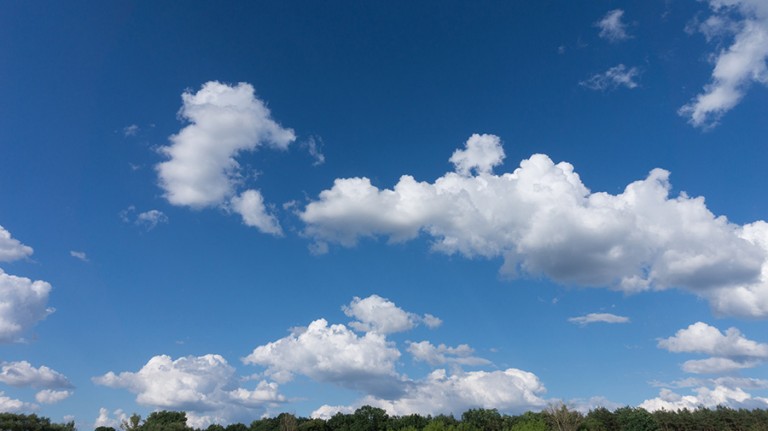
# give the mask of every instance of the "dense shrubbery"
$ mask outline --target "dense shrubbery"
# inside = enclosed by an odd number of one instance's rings
[[[410,415],[404,416],[388,416],[384,410],[369,406],[362,407],[351,414],[339,413],[327,420],[305,418],[283,413],[275,417],[255,420],[249,424],[212,425],[201,431],[768,431],[768,410],[760,409],[751,410],[720,407],[713,409],[684,410],[675,412],[659,411],[651,413],[641,408],[624,407],[611,411],[605,408],[597,408],[584,415],[560,405],[551,407],[542,412],[530,412],[515,416],[500,414],[496,409],[472,409],[463,413],[460,419],[445,415],[433,416]],[[196,431],[187,425],[185,412],[160,411],[150,414],[143,422],[138,415],[134,415],[120,427],[124,431]],[[54,424],[49,419],[31,415],[0,413],[0,431],[75,431],[74,423]],[[99,427],[95,431],[118,431],[110,427]]]

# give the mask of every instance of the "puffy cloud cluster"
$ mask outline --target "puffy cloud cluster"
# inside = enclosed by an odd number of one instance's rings
[[[698,353],[712,355],[708,359],[686,361],[683,365],[683,370],[692,373],[722,373],[744,368],[751,368],[768,359],[768,344],[762,343],[747,339],[737,328],[729,328],[723,333],[714,327],[702,322],[696,322],[687,328],[679,330],[674,336],[659,341],[658,346],[671,352],[680,353]]]
[[[734,408],[745,408],[749,409],[760,408],[768,408],[768,398],[754,397],[740,388],[720,385],[712,387],[703,386],[694,389],[692,395],[682,395],[668,389],[662,389],[658,397],[644,401],[638,406],[650,411],[663,410],[672,411],[686,409],[692,410],[703,407],[712,408],[719,406]]]
[[[242,83],[232,86],[213,81],[207,83],[196,93],[186,92],[182,94],[183,105],[179,113],[180,117],[191,122],[177,134],[170,137],[171,145],[161,148],[162,153],[170,159],[156,166],[160,185],[165,192],[165,197],[171,204],[196,208],[227,205],[232,198],[231,209],[242,215],[245,223],[267,233],[276,234],[280,232],[276,220],[269,215],[259,190],[246,190],[237,197],[237,187],[242,182],[236,157],[242,152],[255,150],[264,146],[284,151],[296,138],[293,130],[283,128],[271,118],[271,113],[264,103],[254,95],[254,89],[250,84]]]
[[[537,154],[525,160],[511,173],[498,175],[480,170],[477,175],[469,175],[467,164],[456,164],[457,172],[449,172],[431,183],[418,181],[405,174],[392,189],[378,189],[366,178],[336,179],[332,188],[322,191],[318,199],[309,203],[299,215],[305,224],[304,233],[315,240],[318,251],[326,248],[329,242],[353,247],[360,238],[386,236],[393,242],[403,242],[425,234],[433,239],[432,248],[436,251],[470,257],[503,258],[502,273],[509,276],[520,274],[543,275],[561,283],[609,287],[626,292],[681,288],[707,299],[717,314],[768,318],[768,223],[760,221],[745,225],[731,224],[725,217],[712,214],[701,197],[691,198],[684,193],[670,198],[669,171],[653,169],[647,178],[629,184],[622,193],[590,192],[568,162],[554,163],[547,155]],[[500,140],[483,139],[498,146],[497,159],[481,165],[485,168],[494,166],[502,153]]]
[[[39,402],[45,404],[54,404],[59,402],[71,396],[73,392],[68,390],[60,390],[44,389],[35,394],[35,399]]]
[[[289,381],[298,373],[317,381],[332,383],[349,388],[382,395],[392,395],[401,391],[402,383],[401,378],[395,370],[395,363],[401,356],[399,350],[380,333],[370,331],[360,336],[342,324],[329,325],[325,319],[317,319],[305,328],[296,329],[288,336],[273,342],[255,348],[251,354],[242,359],[245,363],[266,367],[266,374],[279,382]]]
[[[600,29],[599,36],[611,42],[619,42],[631,38],[627,31],[627,25],[622,20],[624,15],[624,11],[620,9],[616,9],[608,12],[606,14],[601,20],[595,23],[595,26]]]
[[[543,385],[533,373],[511,368],[501,371],[478,371],[449,374],[444,370],[438,369],[429,374],[425,379],[411,382],[402,396],[392,399],[387,399],[369,396],[359,401],[356,405],[371,405],[383,408],[391,415],[406,415],[414,413],[427,414],[446,414],[464,411],[470,408],[495,408],[505,412],[519,413],[527,410],[538,409],[546,405],[546,401],[540,397],[546,391]],[[312,417],[328,417],[337,411],[349,411],[351,407],[341,407],[323,406],[312,413]]]
[[[230,419],[244,415],[263,412],[265,408],[285,402],[285,398],[280,394],[276,383],[262,380],[252,390],[241,387],[234,370],[221,355],[209,354],[201,356],[189,356],[176,359],[163,355],[153,357],[138,372],[107,373],[92,379],[96,384],[116,388],[124,388],[137,395],[136,401],[140,404],[162,409],[186,410],[202,417],[209,413],[213,417]]]
[[[23,244],[12,236],[3,226],[0,226],[0,262],[10,262],[30,256],[33,252],[32,248]]]
[[[407,312],[397,306],[391,301],[375,294],[363,299],[355,296],[349,305],[341,308],[347,316],[357,319],[348,325],[359,332],[377,332],[381,334],[386,334],[407,331],[422,323],[431,328],[435,328],[442,323],[440,319],[429,314],[421,316],[414,313]]]
[[[64,388],[70,388],[73,386],[64,375],[46,366],[42,366],[36,368],[26,361],[20,361],[16,362],[3,362],[0,367],[0,382],[11,386],[18,387],[49,388],[47,389]]]
[[[113,412],[112,418],[108,409],[102,407],[99,410],[99,414],[94,423],[94,427],[97,428],[102,426],[107,427],[111,427],[118,430],[123,422],[128,420],[128,416],[122,409],[118,409]]]
[[[38,409],[40,407],[38,405],[31,403],[24,402],[16,399],[11,398],[5,395],[4,392],[0,391],[0,411],[3,412],[12,412],[10,413],[33,411]]]
[[[577,324],[584,326],[588,324],[601,322],[602,323],[627,323],[631,320],[628,317],[615,315],[610,313],[589,313],[589,314],[582,316],[573,317],[568,319],[569,322]]]
[[[733,35],[731,45],[717,53],[711,81],[704,87],[703,91],[680,109],[679,114],[689,118],[689,123],[697,127],[712,127],[716,125],[723,114],[735,107],[742,99],[751,83],[756,82],[768,85],[768,67],[765,63],[768,59],[768,3],[763,0],[708,0],[714,15],[700,25],[700,30],[710,39],[714,36]],[[739,16],[738,21],[731,18],[734,14]]]
[[[443,344],[436,346],[428,341],[422,341],[420,342],[413,342],[409,343],[408,350],[415,360],[425,362],[434,366],[452,363],[460,365],[488,365],[492,363],[486,359],[474,356],[474,350],[468,344],[462,344],[455,347],[450,347]]]
[[[623,63],[605,70],[605,72],[593,75],[589,78],[579,83],[580,85],[592,90],[597,90],[602,91],[617,88],[621,86],[631,89],[638,87],[637,79],[640,74],[640,70],[636,67],[627,68]]]

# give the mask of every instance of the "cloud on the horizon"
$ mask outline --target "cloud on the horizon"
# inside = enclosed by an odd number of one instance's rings
[[[702,92],[693,98],[690,102],[679,109],[678,113],[682,116],[687,117],[690,124],[696,127],[709,128],[716,126],[723,115],[735,107],[742,100],[752,82],[768,85],[768,67],[765,63],[768,59],[768,2],[761,0],[708,0],[714,14],[699,26],[699,30],[710,40],[719,39],[724,36],[732,36],[731,45],[717,53],[711,81],[705,85]],[[733,19],[734,14],[738,16],[738,20]]]
[[[627,68],[624,64],[620,64],[610,68],[603,73],[595,74],[583,81],[579,82],[580,85],[589,89],[594,90],[602,91],[615,89],[621,86],[625,87],[629,89],[633,89],[638,87],[637,79],[640,74],[640,70],[636,67]]]
[[[330,242],[351,248],[362,238],[386,236],[393,243],[404,242],[424,235],[432,239],[432,250],[450,255],[459,254],[469,258],[503,258],[502,273],[506,276],[543,275],[559,283],[612,288],[628,293],[680,288],[707,299],[716,314],[758,318],[768,317],[768,223],[762,221],[741,225],[729,222],[726,217],[714,215],[706,206],[703,197],[689,197],[685,192],[670,198],[669,171],[653,169],[646,178],[629,184],[622,193],[591,192],[581,181],[573,166],[565,162],[555,163],[546,155],[536,154],[523,161],[514,172],[499,175],[482,171],[496,165],[503,153],[499,139],[484,139],[498,146],[495,160],[467,164],[452,157],[456,171],[447,173],[433,182],[419,182],[410,175],[403,175],[393,189],[378,189],[365,177],[336,179],[332,187],[321,192],[318,199],[310,202],[298,215],[305,224],[303,234],[315,241],[314,250],[325,250]],[[468,167],[474,167],[479,173],[471,175]]]
[[[277,383],[262,380],[252,389],[242,387],[233,367],[220,355],[208,354],[209,355],[181,357],[175,360],[165,354],[153,357],[138,372],[122,372],[118,374],[110,372],[92,379],[96,384],[114,388],[123,388],[135,394],[137,403],[160,409],[185,410],[195,415],[197,426],[206,422],[205,418],[214,418],[228,421],[265,413],[265,409],[286,402],[285,397],[279,393]]]
[[[622,21],[624,14],[624,10],[620,9],[615,9],[606,13],[602,19],[594,24],[600,29],[599,36],[613,43],[621,42],[632,37],[627,31],[627,27],[626,23]]]
[[[169,159],[156,166],[160,185],[168,202],[178,206],[186,206],[197,209],[218,206],[226,206],[232,201],[233,210],[242,215],[245,223],[267,233],[275,234],[277,221],[266,213],[259,190],[249,190],[237,197],[237,190],[243,182],[239,164],[235,158],[243,152],[254,151],[262,147],[284,150],[296,139],[294,131],[282,127],[271,118],[271,114],[265,103],[255,96],[253,87],[245,82],[233,86],[213,81],[205,83],[197,93],[186,92],[182,94],[183,105],[178,115],[191,123],[170,138],[171,145],[162,147],[161,152]]]
[[[752,368],[768,360],[768,344],[747,339],[737,328],[729,328],[723,334],[719,329],[702,322],[696,322],[688,327],[677,331],[674,336],[659,340],[658,347],[676,353],[697,353],[710,355],[710,358],[686,361],[682,366],[683,370],[687,372],[701,374],[719,374],[745,368]]]
[[[589,313],[589,314],[582,316],[573,317],[568,319],[569,322],[577,324],[583,326],[593,323],[608,323],[612,324],[621,323],[627,323],[631,320],[628,317],[615,315],[610,313]]]
[[[661,389],[658,397],[646,400],[638,406],[652,412],[659,410],[675,411],[684,409],[695,410],[702,407],[711,409],[720,406],[736,409],[743,408],[747,409],[768,409],[768,399],[761,397],[755,397],[741,388],[721,385],[716,385],[712,387],[703,386],[693,389],[693,394],[683,395],[669,389]]]
[[[29,403],[25,402],[15,399],[6,396],[4,392],[0,391],[0,412],[18,413],[29,412],[39,409],[39,405],[33,403]]]

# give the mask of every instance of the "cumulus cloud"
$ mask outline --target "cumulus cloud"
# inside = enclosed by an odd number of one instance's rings
[[[5,395],[4,392],[0,391],[0,412],[8,412],[12,413],[27,412],[36,410],[40,407],[38,405],[31,403],[23,402],[19,400],[11,398]]]
[[[137,395],[136,400],[139,404],[161,409],[184,410],[203,416],[207,414],[217,417],[232,419],[264,412],[265,408],[282,403],[286,400],[278,391],[278,386],[275,382],[261,381],[253,389],[241,388],[234,369],[221,355],[209,354],[201,356],[188,356],[173,360],[170,356],[162,355],[153,357],[137,372],[122,372],[118,374],[111,372],[93,378],[94,383],[113,388],[123,388]]]
[[[595,23],[595,26],[600,29],[599,36],[613,43],[623,41],[632,37],[627,32],[627,25],[622,20],[624,15],[624,11],[620,9],[616,9],[608,12],[606,14],[601,20]]]
[[[45,389],[36,393],[35,398],[39,403],[48,404],[54,404],[59,402],[67,398],[72,395],[72,391],[64,390],[57,390]]]
[[[363,299],[355,296],[350,304],[341,308],[347,316],[357,319],[349,324],[353,329],[364,332],[374,331],[382,334],[386,334],[407,331],[422,323],[431,328],[435,328],[442,323],[440,319],[428,314],[421,316],[405,311],[397,306],[391,301],[375,294]]]
[[[191,123],[177,134],[170,137],[171,145],[161,148],[162,153],[170,159],[156,166],[160,185],[165,192],[166,199],[174,205],[198,208],[221,205],[234,196],[240,180],[236,158],[242,152],[255,150],[264,146],[284,151],[296,138],[293,130],[283,128],[271,118],[271,113],[264,103],[254,95],[254,89],[250,84],[242,83],[232,86],[216,82],[208,82],[196,93],[186,92],[182,94],[183,105],[178,116]]]
[[[51,285],[44,281],[33,281],[27,278],[10,275],[0,269],[0,343],[14,342],[19,340],[32,326],[54,312],[54,309],[47,306]]]
[[[413,357],[417,361],[425,362],[433,366],[435,366],[452,363],[462,365],[488,365],[492,363],[489,360],[474,356],[474,350],[468,344],[462,344],[455,347],[450,347],[443,344],[436,346],[428,341],[423,341],[419,342],[409,342],[408,351]]]
[[[447,414],[464,411],[473,408],[493,408],[510,413],[519,413],[529,410],[542,408],[547,403],[541,397],[547,390],[533,373],[511,368],[510,369],[488,372],[484,371],[462,372],[451,374],[442,369],[435,370],[422,380],[412,381],[401,396],[389,399],[367,396],[357,402],[355,406],[370,405],[385,409],[390,415],[427,414]],[[348,411],[349,407],[342,408],[327,406],[323,406],[311,413],[313,417],[327,417],[339,410]]]
[[[283,233],[282,229],[276,217],[268,212],[261,194],[259,190],[247,190],[238,196],[232,198],[230,204],[233,211],[241,215],[244,223],[249,226],[255,227],[262,232],[277,236],[281,236]]]
[[[754,82],[768,84],[768,68],[766,64],[768,57],[768,3],[762,0],[708,0],[714,14],[700,26],[700,30],[711,40],[715,35],[729,34],[733,35],[732,43],[726,49],[722,49],[717,53],[711,80],[696,97],[678,111],[680,115],[687,117],[690,124],[697,127],[709,128],[715,126],[723,115],[737,105],[745,95],[750,84]],[[740,18],[736,21],[730,18],[735,14]]]
[[[118,409],[113,412],[111,417],[109,410],[103,407],[99,409],[99,414],[94,423],[94,427],[97,428],[102,426],[107,427],[111,427],[118,430],[123,422],[128,420],[128,416],[122,409]]]
[[[348,388],[386,396],[400,392],[402,385],[401,377],[395,370],[395,362],[400,358],[400,353],[394,345],[386,339],[384,335],[376,332],[368,332],[360,336],[342,324],[329,325],[325,319],[319,319],[312,322],[308,327],[296,329],[288,336],[273,342],[255,348],[251,354],[242,359],[245,363],[266,367],[266,375],[280,382],[290,381],[296,374],[304,375],[316,381],[332,383]]]
[[[514,172],[498,175],[485,171],[472,176],[450,171],[433,182],[421,182],[405,174],[392,189],[379,189],[366,178],[336,179],[332,188],[323,191],[298,214],[305,224],[304,234],[315,240],[315,250],[327,249],[329,242],[349,247],[356,245],[360,238],[384,236],[391,242],[403,242],[425,235],[431,238],[433,251],[470,257],[503,258],[502,273],[507,276],[544,275],[559,283],[609,287],[629,293],[634,292],[680,288],[707,299],[716,314],[750,317],[768,317],[768,223],[760,221],[745,225],[731,224],[726,217],[714,215],[706,206],[703,197],[670,196],[669,172],[654,168],[645,179],[632,182],[619,194],[589,191],[569,162],[554,163],[547,155],[536,154],[521,162]]]
[[[15,387],[28,387],[53,389],[72,388],[72,385],[64,375],[46,366],[42,366],[36,368],[26,361],[20,361],[16,362],[3,362],[0,367],[0,382]]]
[[[694,389],[693,394],[687,395],[682,395],[669,389],[661,389],[658,397],[644,401],[638,406],[650,411],[664,410],[673,411],[685,409],[694,410],[702,407],[711,408],[722,406],[738,409],[743,408],[751,409],[760,408],[764,409],[768,407],[768,398],[755,397],[740,388],[718,385],[713,387],[701,387]]]
[[[747,339],[737,328],[729,328],[723,333],[714,327],[702,322],[696,322],[687,328],[679,330],[674,336],[659,340],[658,346],[671,352],[680,353],[700,353],[713,356],[706,359],[686,361],[683,365],[683,370],[692,373],[704,373],[711,374],[724,373],[740,369],[753,367],[768,359],[768,344],[762,343]]]
[[[465,148],[456,150],[451,157],[450,161],[455,167],[456,172],[465,175],[470,175],[473,170],[479,174],[486,174],[491,172],[494,167],[500,165],[505,157],[505,154],[500,140],[497,136],[486,134],[481,135],[477,134],[473,134],[465,144]]]
[[[19,241],[11,236],[10,232],[1,226],[0,227],[0,262],[10,262],[30,256],[33,252],[32,248],[23,244]]]
[[[579,83],[580,85],[592,90],[596,90],[603,91],[617,88],[621,86],[631,89],[638,87],[638,84],[636,80],[639,76],[640,70],[636,67],[627,68],[623,63],[605,70],[605,72],[593,75],[589,78]]]
[[[615,315],[610,313],[589,313],[589,314],[582,316],[573,317],[568,319],[569,322],[577,324],[584,326],[588,324],[601,322],[604,323],[627,323],[631,320],[628,317]]]

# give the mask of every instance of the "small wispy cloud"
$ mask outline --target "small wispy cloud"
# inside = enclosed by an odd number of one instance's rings
[[[123,133],[125,137],[136,136],[140,129],[139,125],[134,124],[129,125],[123,128]]]
[[[580,82],[579,84],[589,89],[603,91],[617,88],[621,86],[631,89],[638,87],[638,84],[636,80],[639,76],[640,70],[636,67],[627,68],[624,64],[620,64],[610,68],[606,71],[592,76],[586,80]]]
[[[325,161],[325,157],[322,151],[322,145],[323,147],[322,139],[314,136],[310,136],[304,144],[306,147],[309,153],[314,159],[313,166],[317,166],[322,165]]]
[[[72,250],[74,251],[70,251],[70,255],[73,257],[78,259],[84,262],[89,262],[89,260],[85,252],[80,251],[76,251]]]
[[[132,224],[143,227],[148,231],[153,229],[160,224],[167,223],[169,220],[166,214],[161,211],[154,209],[143,212],[137,213],[136,207],[132,205],[119,213],[119,215],[122,221],[128,224]]]
[[[599,36],[613,43],[616,43],[633,37],[627,33],[626,24],[622,20],[625,11],[618,9],[608,11],[606,14],[601,20],[595,23],[595,26],[600,29]]]
[[[615,315],[610,313],[590,313],[583,316],[573,317],[568,319],[569,322],[583,326],[593,323],[609,323],[613,324],[622,323],[627,323],[631,321],[628,317]]]

